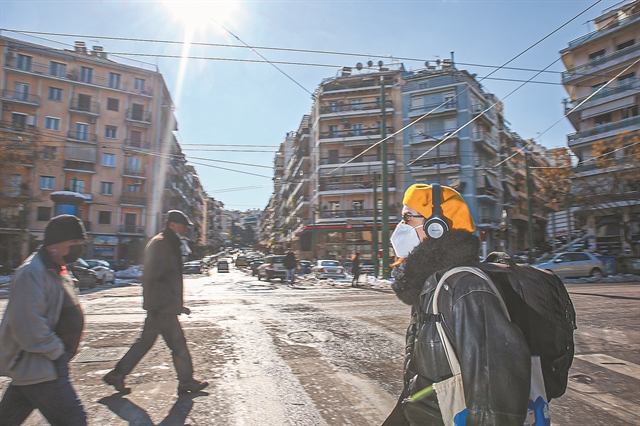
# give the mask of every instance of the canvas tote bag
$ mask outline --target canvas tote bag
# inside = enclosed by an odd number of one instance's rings
[[[444,424],[448,426],[465,426],[468,412],[465,401],[460,365],[452,346],[444,330],[441,322],[436,322],[437,330],[443,344],[453,377],[433,384],[436,393]],[[550,426],[550,417],[539,356],[531,356],[531,384],[527,416],[523,426]],[[510,317],[507,308],[500,294],[491,279],[479,269],[471,267],[457,267],[445,273],[439,281],[434,294],[432,308],[435,315],[439,315],[438,302],[439,293],[447,278],[457,273],[464,272],[472,273],[487,281],[493,292],[498,297],[504,313],[510,321]]]

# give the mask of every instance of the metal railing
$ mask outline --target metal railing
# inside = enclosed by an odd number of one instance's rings
[[[593,128],[582,131],[576,132],[568,135],[568,141],[572,141],[583,138],[607,132],[624,128],[628,126],[636,125],[640,125],[640,116],[635,116],[637,117],[632,117],[615,122],[605,124],[597,126]]]
[[[636,80],[615,87],[612,87],[604,89],[592,96],[589,100],[589,102],[618,94],[623,93],[627,91],[640,88],[640,82]],[[565,114],[588,98],[587,96],[574,100],[565,99],[564,103],[565,107]]]
[[[439,102],[431,104],[418,106],[413,106],[409,108],[409,114],[424,114],[431,111],[435,108],[438,108],[432,113],[435,114],[447,111],[454,111],[457,107],[457,100],[453,99],[447,102],[446,104],[442,105],[442,102]]]
[[[640,13],[635,13],[635,14],[619,20],[614,24],[608,24],[603,28],[593,31],[587,34],[577,38],[569,42],[568,45],[569,47],[573,47],[583,42],[591,39],[599,33],[622,25],[625,25],[639,18],[640,18]]]
[[[143,195],[140,195],[140,193],[133,193],[125,191],[122,195],[121,198],[121,204],[142,205],[142,206],[146,205],[147,198]]]
[[[323,86],[323,92],[326,92],[342,90],[362,88],[377,87],[376,81],[373,78],[370,80],[354,83],[347,83],[329,82]]]
[[[324,106],[320,108],[320,113],[325,114],[341,112],[350,111],[362,111],[377,110],[381,109],[381,102],[363,102],[359,103],[339,104]],[[393,108],[393,101],[388,100],[385,103],[386,108]]]
[[[569,70],[563,71],[562,76],[563,80],[573,76],[577,74],[581,74],[586,71],[590,69],[606,63],[607,62],[637,51],[640,49],[640,44],[635,44],[633,45],[615,52],[611,54],[594,59],[591,60],[587,63],[580,65]]]
[[[0,128],[4,130],[8,130],[24,132],[32,132],[37,130],[37,127],[35,125],[23,124],[16,122],[0,121]]]
[[[15,101],[38,105],[40,104],[40,98],[39,96],[27,93],[8,90],[2,90],[2,99],[5,100]]]
[[[146,177],[147,169],[146,167],[139,168],[131,167],[133,168],[127,167],[126,166],[123,170],[123,175],[139,177]]]
[[[95,162],[97,157],[97,148],[93,147],[79,147],[65,146],[65,159],[67,160],[78,161]]]
[[[320,139],[342,138],[353,137],[381,136],[381,129],[377,128],[365,128],[361,129],[340,130],[321,132],[320,135]],[[395,130],[391,127],[387,127],[387,135],[392,134]]]
[[[327,182],[319,182],[319,191],[333,191],[356,190],[373,190],[373,182],[346,182],[348,183],[338,182],[333,183]],[[392,179],[390,179],[388,185],[390,188],[395,186],[395,181]],[[381,183],[378,181],[378,188],[380,188]]]
[[[99,115],[100,111],[100,103],[93,101],[85,102],[81,102],[79,98],[73,98],[70,103],[70,107],[69,107],[71,111],[82,112],[91,114],[95,115]]]
[[[329,157],[320,158],[320,165],[340,164],[348,161],[355,156],[341,156],[333,158]],[[381,156],[376,154],[366,154],[360,156],[352,161],[351,163],[376,162],[381,161]],[[393,154],[388,154],[388,160],[395,160],[395,154],[391,153]]]
[[[76,170],[87,171],[95,171],[95,163],[81,161],[69,160],[65,160],[63,166],[64,169]]]
[[[147,123],[151,123],[151,112],[149,111],[140,110],[132,108],[128,108],[126,111],[126,119],[134,121],[142,122]]]
[[[69,131],[67,137],[74,140],[79,141],[95,143],[97,142],[97,134],[87,133],[85,132]]]
[[[150,145],[148,141],[144,141],[128,139],[124,139],[124,144],[125,148],[150,149]]]

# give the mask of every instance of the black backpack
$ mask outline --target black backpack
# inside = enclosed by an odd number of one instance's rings
[[[506,253],[492,252],[480,267],[496,284],[503,296],[513,322],[521,328],[529,346],[532,355],[540,356],[546,391],[548,400],[562,396],[567,388],[569,371],[574,355],[574,345],[573,334],[576,329],[576,315],[573,304],[563,283],[557,275],[526,265],[517,265]],[[507,274],[495,272],[496,263],[504,263]]]

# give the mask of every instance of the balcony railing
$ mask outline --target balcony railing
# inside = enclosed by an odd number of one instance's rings
[[[95,171],[95,163],[81,161],[67,160],[64,163],[63,168],[65,169],[85,171]]]
[[[17,68],[17,59],[12,59],[5,62],[5,67],[17,70],[66,79],[78,82],[79,80],[79,69],[66,69],[62,71],[56,69],[52,69],[50,64],[32,62],[29,69],[24,70]],[[110,84],[109,78],[93,74],[90,82],[80,81],[82,83],[90,84],[106,88],[109,88],[149,96],[153,96],[153,89],[145,84],[143,87],[132,82],[122,82],[116,86]]]
[[[573,47],[578,45],[586,41],[593,39],[601,32],[613,29],[614,27],[625,25],[634,21],[640,17],[640,13],[636,13],[632,15],[622,19],[620,19],[616,22],[607,24],[604,28],[599,29],[570,41],[568,44],[569,47]]]
[[[0,128],[4,130],[16,131],[23,132],[32,132],[37,130],[37,127],[34,125],[23,124],[16,122],[0,121]]]
[[[150,147],[150,145],[148,141],[144,141],[128,139],[124,139],[124,144],[125,148],[146,149],[147,151]]]
[[[328,83],[323,86],[323,92],[326,92],[342,90],[364,88],[377,87],[376,81],[372,78],[373,79],[354,83],[344,83],[332,82]]]
[[[69,131],[68,134],[68,139],[72,139],[75,141],[80,141],[85,142],[96,143],[97,141],[97,134],[86,133],[86,132]]]
[[[444,112],[453,111],[457,109],[457,103],[455,99],[447,101],[443,106],[443,102],[439,102],[426,105],[416,106],[410,107],[409,111],[409,115],[415,116],[416,115],[422,115],[431,112],[432,114],[436,114]]]
[[[373,182],[350,182],[346,183],[336,182],[337,183],[320,182],[319,187],[319,191],[334,191],[357,190],[373,190]],[[395,181],[392,179],[390,179],[388,185],[390,188],[395,186]],[[380,181],[378,184],[378,188],[380,188]]]
[[[497,148],[498,146],[497,140],[490,134],[477,131],[476,131],[471,134],[471,139],[476,142],[480,141],[484,141],[488,143],[491,147]]]
[[[27,93],[8,90],[2,90],[2,100],[7,101],[13,101],[26,103],[34,105],[40,105],[40,98],[39,96]]]
[[[139,226],[135,225],[123,225],[119,226],[118,233],[137,234],[144,234],[144,227]]]
[[[78,112],[85,113],[93,115],[99,115],[100,111],[100,106],[99,102],[89,101],[91,102],[81,102],[77,97],[71,100],[70,106],[70,110],[74,112]]]
[[[133,193],[124,191],[121,197],[121,203],[124,204],[135,205],[139,205],[143,206],[146,205],[146,200],[147,200],[146,196],[142,195],[139,193]]]
[[[360,111],[377,110],[381,109],[381,102],[365,102],[363,103],[350,104],[334,105],[324,106],[320,108],[320,114],[326,114],[335,113],[349,111]],[[393,108],[393,102],[389,100],[385,102],[385,106],[390,109]]]
[[[329,158],[320,158],[320,165],[340,164],[345,163],[350,160],[354,158],[354,156],[339,156],[341,157]],[[364,154],[353,160],[351,163],[376,162],[382,161],[380,155],[374,154]],[[395,154],[388,154],[388,160],[395,160]]]
[[[81,147],[65,146],[65,160],[92,162],[95,163],[97,156],[97,147]]]
[[[126,109],[126,119],[133,121],[142,122],[147,124],[151,123],[151,112],[149,111],[139,110],[131,108]]]
[[[581,74],[591,69],[634,52],[640,50],[640,44],[635,44],[633,45],[615,52],[614,53],[591,60],[587,63],[584,64],[565,71],[562,74],[563,80],[576,75]]]
[[[140,168],[135,168],[125,167],[123,170],[123,175],[129,176],[142,177],[146,177],[147,172],[147,168],[146,167]]]
[[[381,129],[377,128],[370,129],[362,129],[340,130],[321,132],[320,135],[320,139],[342,138],[353,137],[381,136]],[[392,134],[395,130],[391,127],[387,127],[387,135]]]
[[[326,219],[335,218],[351,218],[370,217],[374,216],[374,209],[352,209],[350,210],[323,210],[320,214],[320,218]],[[394,215],[398,214],[398,209],[392,206],[389,209],[389,214]],[[378,209],[378,213],[379,217],[382,214],[381,209]]]
[[[573,133],[568,135],[568,141],[574,141],[578,139],[584,138],[595,135],[615,130],[622,129],[626,127],[636,125],[640,125],[640,116],[635,116],[637,117],[632,117],[622,120],[597,126],[597,127],[578,132]]]
[[[637,79],[628,83],[623,84],[616,87],[606,88],[595,94],[590,98],[588,102],[626,92],[627,91],[636,89],[640,88],[640,83]],[[565,105],[565,114],[588,98],[588,96],[573,100],[565,99],[564,103]]]

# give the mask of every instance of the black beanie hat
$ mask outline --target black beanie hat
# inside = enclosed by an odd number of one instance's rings
[[[86,240],[86,232],[82,220],[77,217],[72,215],[64,214],[55,217],[49,221],[45,228],[44,246],[47,246],[61,242],[79,239]]]

